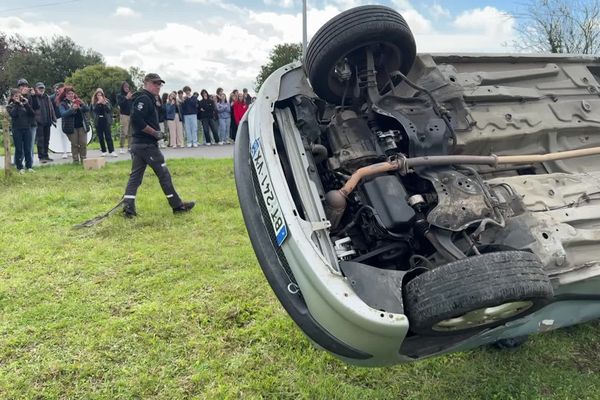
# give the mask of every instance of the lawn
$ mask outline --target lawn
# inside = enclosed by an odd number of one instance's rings
[[[198,206],[187,216],[173,216],[155,178],[150,172],[138,194],[138,218],[130,221],[115,215],[97,227],[74,231],[72,226],[109,209],[121,197],[129,169],[128,162],[111,163],[104,170],[85,172],[72,164],[39,168],[37,174],[15,175],[0,184],[0,398],[74,399],[436,399],[600,399],[600,324],[595,322],[534,337],[519,351],[505,352],[484,348],[384,369],[367,369],[346,365],[326,353],[313,348],[279,304],[260,271],[247,237],[235,193],[232,160],[175,160],[169,163],[175,184],[184,198],[198,200]]]

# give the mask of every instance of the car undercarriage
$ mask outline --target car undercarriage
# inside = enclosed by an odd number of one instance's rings
[[[243,140],[236,145],[236,180],[246,224],[265,275],[286,309],[314,342],[347,360],[368,365],[384,365],[505,340],[582,322],[600,316],[600,167],[600,60],[590,57],[567,55],[467,55],[417,54],[413,37],[403,19],[395,11],[379,6],[363,6],[341,14],[316,32],[303,64],[288,65],[270,77],[240,129]],[[289,297],[299,297],[315,326],[302,325],[302,313],[293,312]],[[250,222],[250,199],[264,211]],[[244,164],[251,167],[253,179],[242,184]],[[354,354],[335,346],[336,340],[357,350]],[[252,227],[261,221],[269,233],[264,235]],[[265,251],[276,257],[268,262]],[[280,283],[273,274],[283,275]],[[251,151],[245,158],[238,153]]]

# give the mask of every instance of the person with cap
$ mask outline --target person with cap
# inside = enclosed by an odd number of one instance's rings
[[[35,112],[35,117],[37,124],[37,129],[36,131],[37,143],[38,158],[41,163],[53,162],[49,155],[50,125],[56,126],[56,122],[57,120],[54,107],[50,98],[45,92],[45,86],[43,82],[37,82],[35,86],[35,96],[37,99],[39,107]]]
[[[15,165],[20,174],[24,174],[26,168],[30,172],[35,172],[32,168],[33,164],[33,159],[30,151],[31,129],[31,125],[30,121],[35,115],[30,103],[25,96],[22,95],[20,89],[11,89],[9,102],[6,108],[8,113],[11,117],[11,121],[13,140],[15,148]],[[23,167],[23,159],[25,159],[25,169]]]
[[[39,105],[38,100],[33,89],[29,85],[28,80],[22,78],[17,81],[17,87],[20,92],[22,97],[26,99],[34,112],[39,109]],[[29,150],[33,159],[35,139],[36,137],[37,125],[35,115],[28,116],[29,128],[29,133],[31,140],[27,142],[31,145],[30,146]]]
[[[131,124],[133,129],[131,150],[132,160],[132,168],[123,199],[123,216],[130,218],[137,216],[135,202],[137,190],[141,184],[146,168],[149,164],[157,176],[162,189],[172,209],[175,214],[191,211],[196,202],[184,202],[177,193],[173,185],[170,173],[166,165],[164,157],[158,146],[158,141],[164,138],[164,134],[160,130],[158,112],[155,97],[159,95],[161,86],[165,83],[157,73],[149,73],[144,78],[143,89],[135,93],[132,97]]]

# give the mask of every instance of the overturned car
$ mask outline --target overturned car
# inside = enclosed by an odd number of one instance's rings
[[[312,39],[303,63],[290,64],[273,73],[264,83],[255,102],[239,126],[235,152],[235,178],[244,220],[254,249],[265,276],[288,314],[314,343],[350,363],[371,366],[387,365],[494,343],[513,345],[528,335],[588,321],[600,317],[600,79],[600,59],[570,55],[485,55],[417,54],[414,39],[404,19],[392,9],[381,6],[363,6],[346,11],[326,23]]]

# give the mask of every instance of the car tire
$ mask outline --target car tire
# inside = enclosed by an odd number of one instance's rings
[[[495,327],[534,312],[548,303],[553,296],[553,287],[539,259],[533,253],[522,251],[503,251],[470,257],[443,265],[419,275],[407,283],[404,290],[406,311],[412,332],[430,336],[450,335],[467,333]]]
[[[512,338],[501,339],[493,343],[492,346],[493,347],[500,350],[513,350],[519,348],[525,344],[528,341],[529,337],[528,335],[521,336]]]
[[[333,18],[320,28],[310,41],[305,57],[305,67],[311,84],[316,94],[323,99],[333,104],[341,104],[345,92],[351,98],[347,85],[336,78],[333,72],[337,63],[358,50],[372,44],[381,44],[382,49],[386,49],[384,65],[388,72],[399,70],[405,74],[409,71],[416,57],[416,44],[412,33],[403,17],[393,9],[384,6],[372,5],[367,5],[348,10]],[[380,72],[381,86],[387,83],[386,74]],[[345,103],[350,103],[350,98]]]

